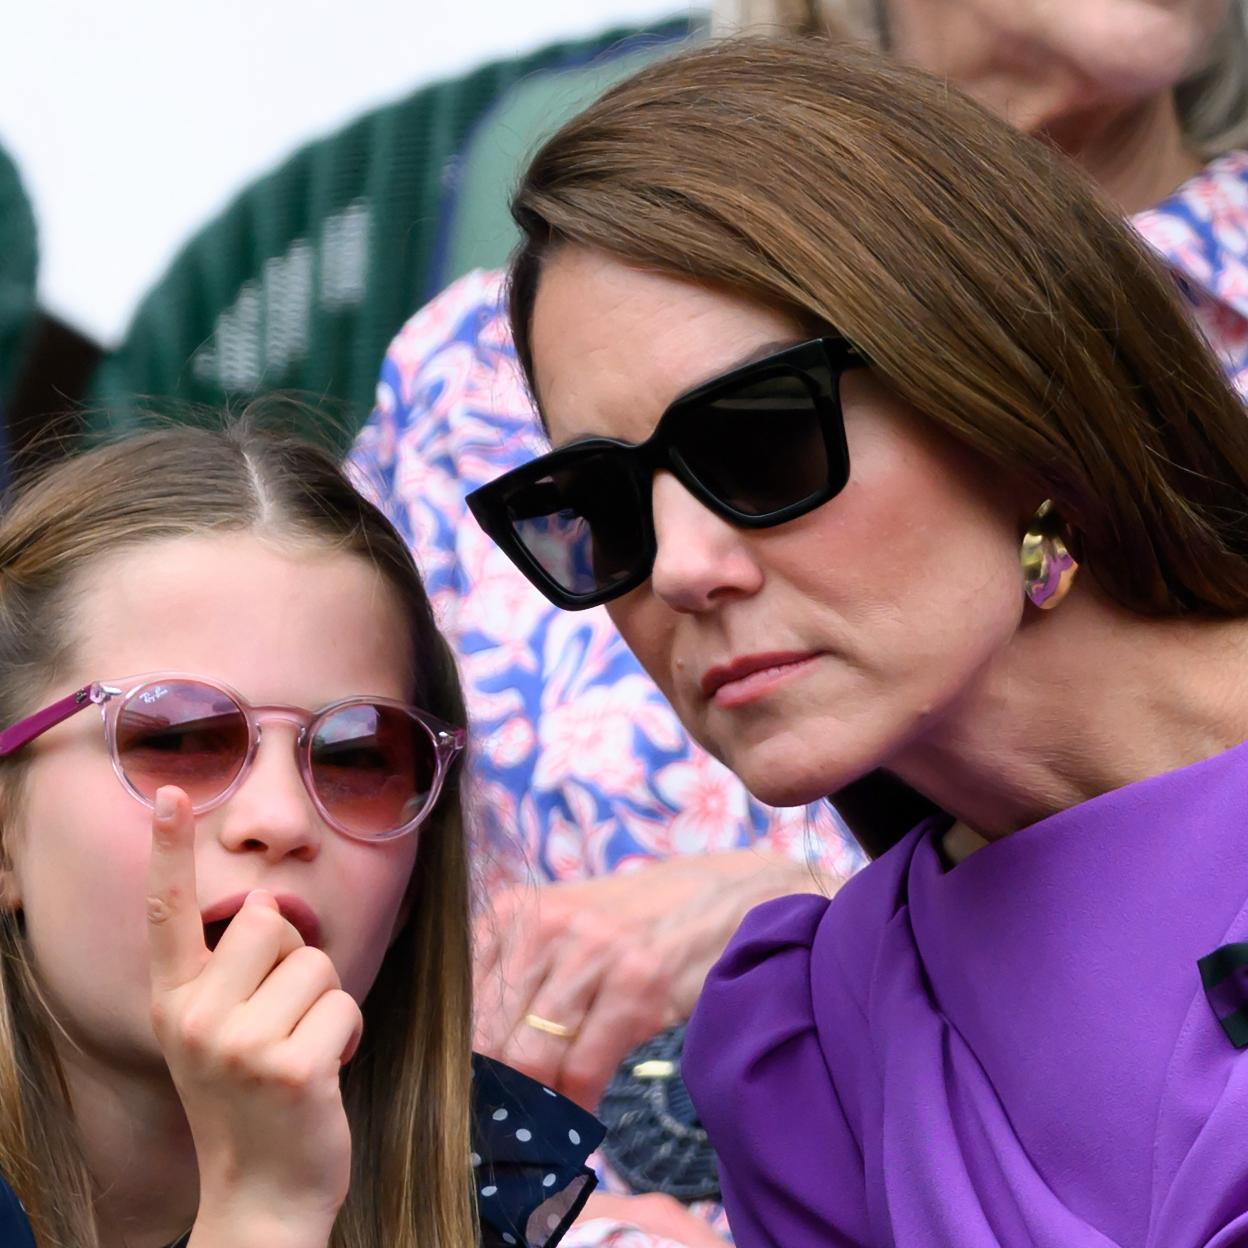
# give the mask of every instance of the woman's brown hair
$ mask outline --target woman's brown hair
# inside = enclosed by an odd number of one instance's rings
[[[705,47],[656,64],[615,88],[560,130],[535,155],[512,201],[522,239],[511,274],[511,319],[518,352],[532,386],[531,320],[543,263],[555,248],[569,244],[598,249],[628,262],[714,286],[789,314],[813,331],[840,333],[865,353],[879,376],[930,420],[1049,497],[1078,532],[1083,561],[1105,592],[1127,609],[1144,614],[1248,614],[1248,418],[1180,303],[1173,281],[1136,236],[1066,162],[942,82],[861,49],[821,41],[742,39]]]
[[[329,453],[244,418],[217,428],[170,427],[146,432],[63,461],[23,489],[0,517],[0,723],[12,723],[36,709],[75,646],[73,596],[83,575],[96,560],[148,542],[194,534],[247,531],[274,541],[355,554],[379,570],[400,598],[413,644],[413,700],[450,724],[466,722],[454,658],[436,627],[419,575],[404,543],[381,513],[354,490]],[[362,1047],[344,1072],[343,1093],[353,1140],[353,1181],[330,1242],[333,1248],[466,1248],[477,1241],[470,1169],[470,1051],[469,888],[459,768],[454,767],[435,812],[423,827],[408,896],[410,916],[392,944],[365,1003]],[[39,1248],[90,1248],[97,1243],[91,1182],[79,1146],[52,1035],[57,1021],[49,1015],[26,953],[20,916],[8,908],[0,917],[0,1168],[29,1211]],[[0,762],[0,853],[17,833],[26,754]]]

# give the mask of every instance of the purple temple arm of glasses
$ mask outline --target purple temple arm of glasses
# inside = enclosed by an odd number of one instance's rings
[[[0,733],[0,757],[7,757],[51,728],[62,722],[97,700],[93,695],[96,685],[88,685],[49,706],[27,717]]]

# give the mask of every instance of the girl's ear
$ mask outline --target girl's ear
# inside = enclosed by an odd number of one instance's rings
[[[3,836],[0,832],[0,913],[21,911],[21,898],[16,869],[7,846],[3,845]]]
[[[0,913],[12,913],[21,911],[21,897],[13,851],[14,844],[12,791],[8,785],[8,774],[0,784]]]
[[[21,904],[20,891],[17,884],[16,875],[11,865],[5,861],[0,860],[0,912],[16,912],[21,910]]]
[[[21,910],[21,898],[16,868],[11,850],[11,843],[7,843],[2,821],[0,823],[0,913],[17,912]],[[5,811],[4,793],[0,790],[0,819]]]

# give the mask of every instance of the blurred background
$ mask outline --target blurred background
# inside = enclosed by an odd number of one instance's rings
[[[132,419],[141,395],[209,402],[291,387],[327,403],[349,424],[363,419],[384,346],[408,314],[464,269],[500,261],[511,241],[503,201],[513,168],[546,129],[657,45],[685,34],[698,11],[684,0],[532,0],[527,5],[495,0],[356,0],[350,7],[321,0],[217,0],[212,6],[64,1],[27,7],[0,44],[0,399],[9,454],[46,454],[48,418],[85,403],[89,422]]]

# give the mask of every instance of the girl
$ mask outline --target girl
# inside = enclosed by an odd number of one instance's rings
[[[343,1248],[556,1243],[590,1189],[582,1158],[600,1137],[593,1119],[504,1068],[469,1061],[468,885],[460,800],[463,710],[455,671],[405,546],[323,452],[245,421],[221,431],[181,428],[149,432],[60,464],[18,496],[0,522],[0,1054],[0,1166],[40,1245]],[[15,1242],[20,1210],[0,1184],[0,1241]]]

